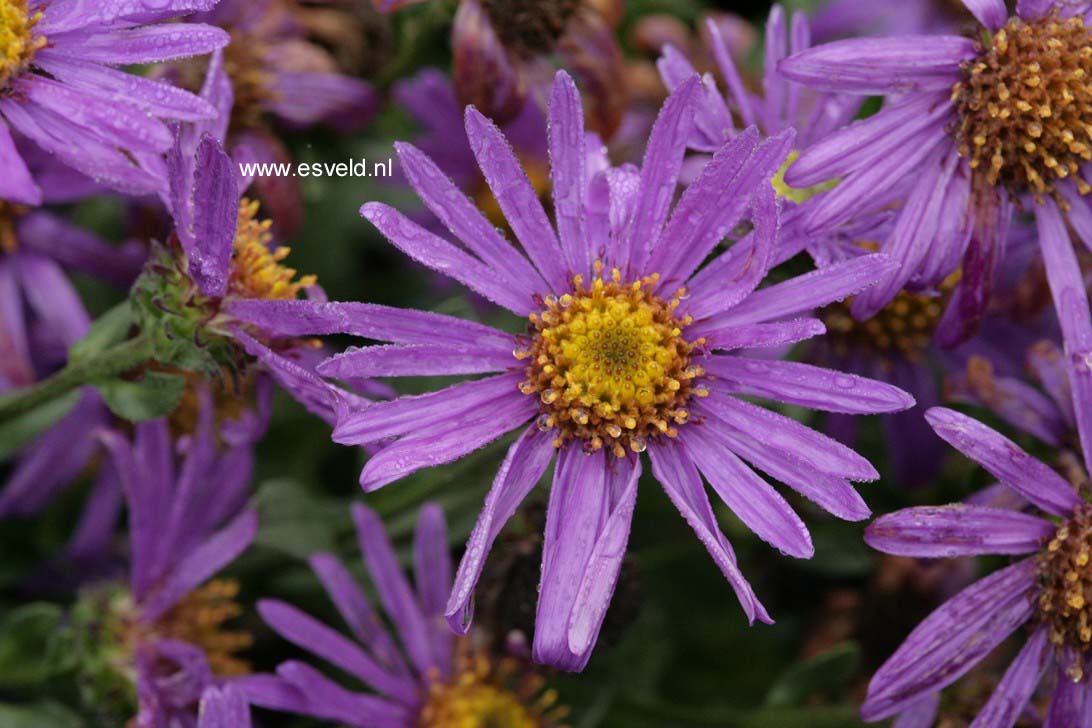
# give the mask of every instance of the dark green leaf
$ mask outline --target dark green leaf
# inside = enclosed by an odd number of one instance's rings
[[[783,673],[767,693],[766,704],[770,706],[782,707],[803,705],[811,695],[835,695],[846,688],[856,671],[860,661],[860,648],[855,642],[843,642],[810,659],[795,664]]]

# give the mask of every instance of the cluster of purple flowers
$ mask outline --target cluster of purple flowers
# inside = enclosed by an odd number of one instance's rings
[[[719,506],[783,555],[809,560],[817,550],[800,510],[861,522],[872,512],[855,485],[881,475],[855,448],[858,415],[882,415],[891,479],[907,487],[936,479],[949,443],[999,483],[950,506],[918,506],[878,516],[864,534],[873,550],[914,558],[1017,557],[961,590],[925,619],[872,677],[860,715],[910,728],[935,724],[945,689],[974,669],[993,682],[971,725],[1005,728],[1027,719],[1051,728],[1092,726],[1092,320],[1083,263],[1092,242],[1092,2],[1068,0],[963,0],[963,10],[914,1],[880,18],[867,3],[833,2],[812,19],[774,5],[767,21],[761,74],[753,78],[722,18],[703,23],[706,52],[666,43],[657,62],[663,99],[650,123],[627,97],[628,69],[615,32],[623,10],[612,0],[461,0],[451,21],[452,76],[432,67],[372,83],[353,77],[308,25],[297,0],[0,0],[0,423],[17,422],[0,486],[0,518],[34,517],[87,475],[94,482],[60,562],[79,565],[71,621],[82,628],[81,655],[102,669],[91,697],[104,720],[150,728],[249,726],[251,705],[364,728],[546,728],[565,717],[529,663],[580,673],[592,657],[622,572],[642,478],[660,485],[732,588],[748,622],[774,623],[716,517]],[[254,637],[231,622],[246,611],[236,579],[214,576],[249,549],[260,529],[250,490],[256,451],[271,418],[274,385],[328,425],[333,442],[361,448],[360,486],[367,495],[427,468],[444,468],[499,441],[505,450],[455,570],[442,509],[421,505],[409,584],[380,516],[358,503],[350,510],[367,572],[385,618],[336,555],[320,552],[308,561],[353,638],[280,599],[258,600],[255,611],[273,632],[365,686],[354,690],[297,658],[255,672],[244,655]],[[424,130],[416,142],[395,142],[399,178],[381,193],[415,192],[420,205],[364,201],[359,214],[414,264],[465,287],[479,304],[468,318],[357,300],[331,301],[315,277],[288,268],[281,236],[298,230],[304,200],[295,184],[247,176],[248,163],[293,159],[280,134],[322,124],[345,133],[369,124],[385,101],[384,88]],[[549,472],[539,583],[530,650],[501,654],[486,634],[513,626],[475,624],[475,600],[491,549]],[[113,244],[72,224],[57,206],[108,194],[152,212],[157,232]],[[81,272],[129,293],[120,306],[93,323],[66,272]],[[1038,441],[1044,459],[947,404],[963,403]],[[1026,639],[1004,672],[980,664],[1027,624]],[[425,393],[402,395],[379,379],[456,377]],[[371,13],[437,13],[437,3],[376,1]],[[347,335],[369,343],[336,351]]]

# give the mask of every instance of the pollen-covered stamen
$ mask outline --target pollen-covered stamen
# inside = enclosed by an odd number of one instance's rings
[[[575,276],[573,293],[545,299],[545,311],[530,315],[534,338],[528,350],[516,352],[518,357],[528,360],[527,380],[520,385],[521,391],[540,399],[542,414],[540,427],[558,429],[557,448],[572,439],[581,440],[591,452],[607,446],[619,459],[629,451],[643,452],[649,440],[660,436],[676,437],[677,427],[688,420],[687,402],[691,396],[707,393],[693,381],[704,374],[703,368],[691,364],[692,351],[705,341],[686,342],[681,331],[691,320],[674,316],[684,290],[667,302],[654,293],[659,275],[623,284],[619,270],[612,270],[605,281],[598,263],[594,280],[585,287],[582,276]]]
[[[845,355],[853,351],[869,351],[882,356],[899,356],[913,361],[922,358],[927,350],[944,311],[945,295],[952,288],[946,284],[938,296],[922,295],[900,292],[895,299],[872,317],[864,321],[855,320],[850,311],[851,300],[830,305],[824,312],[822,318],[827,330],[827,340],[837,353]]]
[[[224,677],[243,675],[251,672],[249,663],[239,658],[236,654],[249,648],[253,642],[253,636],[246,632],[226,629],[225,624],[241,616],[243,609],[235,600],[239,591],[239,583],[230,579],[216,579],[193,591],[154,624],[143,629],[161,639],[179,640],[198,646],[203,650],[214,675]]]
[[[1031,193],[1038,200],[1055,195],[1058,181],[1073,177],[1082,195],[1092,191],[1079,167],[1092,159],[1092,35],[1080,16],[1064,20],[1056,12],[1036,20],[1011,19],[981,51],[979,57],[965,64],[966,78],[954,86],[952,97],[961,116],[954,130],[960,153],[991,185],[1002,186],[1015,196]]]
[[[550,51],[564,32],[568,21],[580,8],[583,0],[483,0],[483,4],[495,30],[506,47],[520,55],[528,57]]]
[[[1076,508],[1070,518],[1061,525],[1038,557],[1039,615],[1048,630],[1049,640],[1057,647],[1068,647],[1082,659],[1092,645],[1092,505],[1082,504]],[[1085,677],[1080,659],[1073,664],[1064,666],[1071,680],[1080,681]]]
[[[45,37],[33,31],[43,13],[39,10],[30,11],[27,0],[0,0],[0,94],[2,94],[13,76],[28,65],[37,50],[43,47],[47,41]]]
[[[271,221],[257,219],[259,203],[250,201],[245,198],[240,202],[237,228],[229,280],[229,295],[244,298],[271,299],[295,299],[302,289],[315,285],[316,277],[312,275],[304,276],[296,280],[297,271],[280,264],[290,254],[290,248],[281,246],[271,247],[272,236],[270,232]]]
[[[558,696],[555,690],[545,689],[545,681],[536,673],[522,669],[514,658],[504,658],[498,661],[490,660],[486,654],[470,646],[470,639],[459,640],[456,657],[454,677],[449,681],[432,680],[417,722],[418,728],[538,728],[557,727],[569,710],[557,704]]]

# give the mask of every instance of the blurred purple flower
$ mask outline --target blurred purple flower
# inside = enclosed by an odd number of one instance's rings
[[[508,685],[509,669],[496,670],[488,656],[470,646],[470,637],[454,637],[447,628],[442,614],[453,577],[443,511],[429,502],[421,508],[413,548],[416,589],[403,574],[394,549],[378,516],[363,506],[353,505],[352,514],[367,573],[405,651],[400,649],[365,594],[340,560],[323,552],[310,557],[310,565],[351,632],[352,640],[302,611],[280,600],[266,599],[257,605],[263,620],[284,639],[361,681],[372,693],[347,690],[306,663],[292,660],[280,664],[275,675],[253,675],[238,685],[252,705],[311,716],[359,728],[444,728],[467,725],[500,726],[553,726],[552,716],[559,712],[550,693],[539,694],[538,682],[527,680]]]
[[[780,4],[774,4],[767,21],[762,94],[748,89],[734,60],[734,39],[724,37],[721,24],[712,18],[706,20],[706,30],[716,63],[728,92],[722,97],[710,76],[705,79],[704,102],[700,104],[695,119],[695,132],[690,146],[698,151],[713,152],[742,130],[736,127],[735,119],[739,119],[744,128],[754,125],[766,136],[773,136],[791,128],[797,131],[796,145],[800,148],[806,148],[819,141],[851,120],[861,105],[861,97],[852,94],[812,91],[786,79],[778,72],[778,63],[787,56],[806,50],[810,45],[810,31],[807,16],[801,11],[793,12],[790,29],[786,23],[785,13]],[[661,76],[669,89],[675,90],[696,73],[691,61],[676,47],[669,45],[663,49],[663,56],[658,63]]]
[[[759,131],[751,127],[723,147],[669,213],[701,88],[697,76],[671,95],[654,127],[643,167],[608,168],[598,145],[586,146],[580,97],[569,76],[559,72],[554,83],[548,129],[556,230],[499,129],[471,107],[465,125],[477,160],[527,258],[506,240],[422,152],[405,143],[398,147],[403,168],[422,200],[466,247],[460,249],[383,204],[367,203],[361,212],[403,251],[531,322],[528,334],[515,336],[481,324],[440,315],[359,303],[237,302],[229,308],[233,315],[283,335],[348,333],[394,344],[351,350],[324,363],[318,371],[331,377],[499,374],[427,394],[340,413],[334,439],[347,445],[394,440],[366,464],[360,480],[371,491],[425,467],[449,463],[517,428],[523,430],[504,461],[472,536],[445,613],[454,630],[469,629],[473,590],[491,543],[557,455],[547,523],[534,652],[536,660],[569,670],[581,670],[590,656],[624,557],[644,452],[648,450],[654,473],[734,587],[749,620],[772,621],[739,570],[734,553],[717,526],[699,469],[730,508],[755,532],[786,554],[809,558],[813,550],[808,530],[790,506],[744,459],[844,519],[864,519],[869,510],[848,481],[875,479],[874,468],[850,450],[786,417],[744,401],[746,394],[821,410],[869,414],[907,409],[914,401],[896,387],[817,367],[712,352],[777,346],[818,336],[825,328],[804,312],[862,290],[889,268],[883,255],[860,258],[756,291],[778,239],[778,209],[770,179],[784,160],[794,138],[790,131],[759,144]],[[703,262],[748,213],[754,230],[699,271]]]
[[[90,639],[118,639],[121,644],[100,646],[120,650],[124,664],[117,666],[125,675],[134,675],[138,712],[134,724],[139,728],[167,725],[194,726],[199,700],[206,689],[246,672],[247,667],[235,654],[250,645],[249,634],[225,631],[224,622],[239,613],[233,601],[238,586],[232,581],[208,580],[248,548],[257,531],[257,512],[244,507],[253,464],[249,447],[220,449],[215,443],[210,412],[194,436],[177,444],[184,456],[178,464],[166,419],[137,424],[132,441],[116,432],[102,433],[128,505],[130,563],[127,589],[107,593],[105,606],[91,613],[99,628],[87,631]]]
[[[168,22],[193,11],[211,9],[217,0],[136,0],[132,2],[92,3],[64,0],[44,4],[26,0],[5,0],[0,7],[0,27],[10,42],[0,59],[0,161],[5,169],[0,179],[0,199],[31,205],[41,204],[44,193],[21,156],[11,130],[19,132],[73,168],[110,187],[131,194],[166,193],[166,172],[161,156],[171,145],[171,133],[162,120],[193,120],[213,116],[214,110],[192,94],[116,69],[112,66],[148,63],[207,53],[228,44],[228,35],[208,25]]]
[[[1092,513],[1079,488],[996,432],[967,416],[942,408],[933,408],[925,415],[938,435],[984,468],[1020,497],[1012,507],[996,501],[988,505],[972,504],[911,508],[878,518],[866,531],[866,542],[885,553],[926,558],[990,555],[1027,556],[1019,561],[985,577],[946,602],[921,623],[873,677],[861,716],[873,722],[899,713],[929,710],[926,699],[959,679],[1026,622],[1032,625],[1032,633],[978,716],[975,725],[1013,726],[1053,661],[1055,681],[1046,727],[1085,726],[1089,715],[1089,647],[1091,634],[1088,610],[1092,608],[1092,582],[1088,577]],[[1030,502],[1042,515],[1029,515],[1020,508]],[[1086,409],[1092,404],[1086,399],[1074,403]],[[1087,452],[1086,469],[1080,478],[1087,485]]]
[[[821,3],[812,13],[811,26],[816,39],[821,42],[856,36],[893,36],[909,34],[949,33],[955,30],[961,18],[955,2],[947,0],[902,0],[897,3],[880,4],[870,0],[828,0]],[[969,13],[964,13],[967,19],[972,19]]]
[[[840,179],[836,187],[814,198],[804,229],[811,234],[830,229],[890,203],[890,191],[907,184],[905,201],[889,235],[880,245],[898,263],[878,285],[854,300],[853,315],[865,320],[889,302],[900,290],[931,291],[958,268],[963,272],[938,331],[939,343],[950,347],[970,337],[984,315],[1015,208],[1026,205],[1036,213],[1040,227],[1056,227],[1066,220],[1085,243],[1092,246],[1092,207],[1088,198],[1092,147],[1082,141],[1092,120],[1090,33],[1085,24],[1092,4],[1022,0],[1011,18],[1002,0],[964,0],[968,9],[983,24],[984,41],[954,36],[906,36],[844,40],[798,52],[780,63],[781,73],[818,91],[892,96],[883,110],[814,144],[786,171],[785,182],[799,188]],[[1038,73],[1050,73],[1048,84]]]

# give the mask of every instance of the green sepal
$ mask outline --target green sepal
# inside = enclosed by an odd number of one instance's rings
[[[77,667],[77,654],[74,646],[74,636],[61,607],[52,603],[36,602],[15,608],[0,619],[0,688],[20,688],[40,684]]]
[[[185,381],[181,376],[155,371],[145,371],[139,380],[111,379],[95,383],[96,388],[102,396],[109,409],[117,416],[132,422],[139,422],[167,416],[177,408],[185,388]]]

